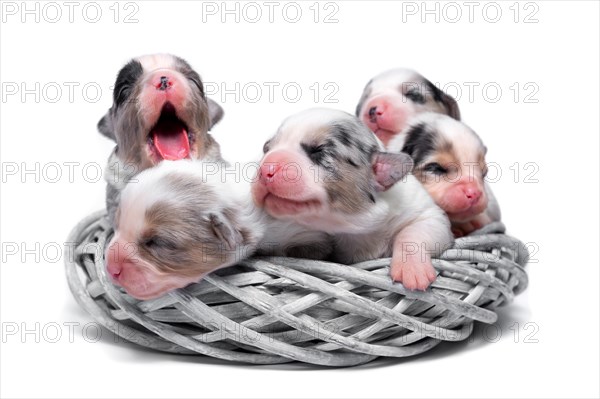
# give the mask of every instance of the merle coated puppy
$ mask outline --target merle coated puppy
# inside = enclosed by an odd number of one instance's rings
[[[249,181],[237,181],[236,176],[224,171],[225,164],[200,161],[181,160],[164,162],[139,174],[136,178],[139,182],[125,186],[115,219],[115,233],[106,251],[107,270],[114,282],[126,289],[129,294],[138,299],[148,299],[157,297],[169,291],[198,281],[211,272],[234,264],[254,254],[303,257],[322,259],[330,252],[331,244],[329,235],[302,226],[296,223],[274,219],[254,205],[251,196]]]
[[[106,176],[107,185],[106,202],[109,217],[112,223],[121,190],[138,173],[164,160],[193,159],[221,160],[219,145],[208,132],[223,116],[223,110],[219,105],[205,96],[203,84],[199,74],[184,60],[176,56],[165,54],[154,54],[131,59],[120,71],[115,82],[113,96],[113,104],[104,117],[98,122],[98,130],[117,144],[109,159]]]
[[[400,282],[408,289],[424,290],[437,278],[430,257],[438,255],[454,241],[447,216],[434,202],[423,187],[410,173],[413,163],[408,154],[384,152],[382,144],[356,117],[341,111],[316,107],[286,118],[273,137],[265,144],[258,177],[253,183],[253,195],[255,203],[273,217],[290,221],[331,234],[334,240],[333,260],[348,264],[381,257],[392,257],[390,271],[392,279]]]
[[[413,118],[407,128],[389,142],[388,150],[392,152],[401,152],[409,154],[414,162],[414,175],[423,185],[435,201],[447,214],[451,222],[454,235],[458,237],[466,235],[490,223],[501,219],[500,207],[491,189],[485,180],[487,169],[485,158],[487,149],[480,137],[467,125],[448,116],[437,113],[425,113]]]

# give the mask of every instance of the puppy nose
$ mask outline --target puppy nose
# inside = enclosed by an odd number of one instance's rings
[[[263,182],[266,179],[273,179],[278,172],[281,168],[282,166],[280,162],[263,162],[263,163],[260,168],[261,176],[263,178]]]
[[[159,81],[156,85],[156,88],[159,90],[164,91],[171,87],[173,83],[170,80],[167,76],[161,76],[160,79],[160,83]]]
[[[476,203],[479,199],[481,197],[482,193],[479,189],[472,187],[468,187],[464,189],[464,193],[466,197],[470,200],[472,204]]]
[[[109,274],[115,281],[118,280],[122,270],[121,265],[119,262],[114,262],[109,260],[107,267],[107,270]]]

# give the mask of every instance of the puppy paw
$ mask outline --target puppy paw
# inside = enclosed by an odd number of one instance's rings
[[[430,260],[425,261],[425,262],[419,259],[410,258],[402,262],[392,263],[390,273],[393,281],[402,283],[404,287],[410,290],[426,290],[437,277],[436,272],[432,265]]]

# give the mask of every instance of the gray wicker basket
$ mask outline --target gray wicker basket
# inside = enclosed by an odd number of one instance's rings
[[[68,283],[76,300],[99,323],[122,338],[145,347],[172,353],[199,354],[232,361],[259,364],[274,364],[295,361],[327,366],[348,366],[366,363],[380,356],[405,357],[423,353],[443,341],[465,340],[472,333],[474,322],[493,323],[498,319],[494,309],[509,302],[527,287],[527,275],[523,268],[528,261],[528,252],[521,242],[504,234],[504,226],[500,223],[491,224],[469,236],[457,240],[455,246],[433,262],[439,276],[427,292],[412,292],[392,283],[388,275],[389,259],[379,259],[349,266],[325,262],[290,258],[251,258],[235,266],[212,273],[200,282],[153,300],[139,301],[129,296],[109,281],[104,266],[104,248],[113,233],[103,212],[96,212],[83,220],[71,231],[65,259]]]

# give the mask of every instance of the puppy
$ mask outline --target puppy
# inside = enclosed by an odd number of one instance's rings
[[[458,105],[454,99],[439,89],[428,80],[413,70],[399,68],[384,72],[370,80],[367,84],[356,108],[356,114],[370,130],[374,132],[386,147],[391,139],[405,128],[410,119],[423,112],[435,112],[448,115],[460,121],[460,113]]]
[[[414,162],[414,174],[423,185],[435,201],[447,214],[452,224],[453,233],[458,237],[465,235],[493,221],[500,220],[501,216],[499,206],[488,185],[484,181],[487,171],[485,159],[487,149],[477,134],[465,124],[445,115],[434,113],[425,113],[414,118],[408,127],[390,142],[388,150],[392,152],[403,152],[409,154]]]
[[[143,300],[157,297],[169,291],[196,282],[212,271],[232,265],[253,254],[323,258],[332,248],[327,234],[312,231],[293,222],[275,220],[253,205],[250,190],[250,182],[236,180],[230,173],[225,180],[222,174],[215,171],[215,164],[198,161],[179,160],[174,162],[166,161],[139,174],[136,182],[129,183],[122,192],[120,204],[116,212],[116,228],[105,255],[107,270],[113,281],[124,288],[131,296]]]
[[[444,213],[434,202],[414,176],[408,174],[413,164],[408,154],[383,152],[381,143],[357,118],[344,112],[316,107],[285,119],[273,138],[266,142],[257,180],[253,184],[252,190],[255,203],[274,217],[295,222],[334,235],[334,260],[345,263],[352,263],[380,257],[392,257],[390,272],[393,280],[401,282],[406,288],[424,290],[435,280],[436,274],[430,258],[440,253],[453,242],[449,222]]]
[[[107,210],[112,221],[119,198],[119,193],[133,176],[163,160],[198,159],[221,160],[219,146],[207,131],[223,117],[223,109],[212,100],[206,98],[201,78],[186,61],[176,56],[164,54],[142,56],[131,60],[119,72],[114,86],[112,106],[98,124],[98,130],[117,144],[109,159],[106,176],[107,186]]]

